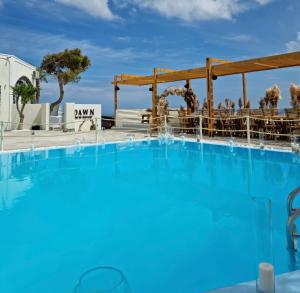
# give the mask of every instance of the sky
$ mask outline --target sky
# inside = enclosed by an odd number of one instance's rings
[[[115,74],[125,73],[151,75],[154,67],[177,69],[186,69],[203,66],[207,57],[216,57],[228,60],[239,60],[300,50],[300,24],[299,20],[300,0],[0,0],[0,53],[12,54],[38,67],[44,55],[77,47],[90,57],[92,65],[82,76],[80,83],[66,86],[65,102],[102,104],[104,114],[113,114],[113,87],[111,83]],[[247,83],[248,96],[252,101],[252,107],[256,106],[260,97],[264,96],[265,90],[277,83],[282,91],[281,108],[288,107],[290,102],[289,87],[291,81],[300,85],[300,68],[295,68],[247,74]],[[122,86],[119,95],[119,108],[143,108],[151,106],[151,94],[146,87],[130,87]],[[219,78],[215,83],[215,96],[216,104],[228,97],[236,101],[242,94],[242,85],[241,76]],[[58,87],[56,81],[51,79],[42,85],[42,102],[53,102],[58,97]],[[205,80],[193,80],[192,85],[201,103],[206,97]],[[169,97],[170,106],[185,105],[180,97]],[[183,81],[172,84],[159,85],[159,92],[172,85],[183,86]]]

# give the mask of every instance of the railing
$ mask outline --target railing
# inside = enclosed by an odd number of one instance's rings
[[[114,119],[94,118],[92,119],[88,119],[76,120],[76,122],[65,123],[61,123],[59,127],[52,127],[52,123],[44,124],[35,124],[35,128],[39,128],[42,130],[32,130],[32,124],[23,124],[24,130],[17,130],[19,123],[13,123],[0,121],[0,151],[14,150],[19,149],[30,149],[33,145],[35,148],[40,147],[45,147],[71,145],[84,144],[103,144],[108,141],[121,141],[126,140],[129,133],[135,134],[136,138],[143,138],[150,137],[152,133],[157,132],[158,127],[148,127],[144,129],[138,128],[138,124],[127,122],[127,126],[120,129],[106,129],[101,127],[101,121],[109,121],[114,122]]]
[[[300,238],[300,234],[297,231],[295,223],[296,221],[300,216],[300,208],[294,208],[294,202],[297,196],[300,196],[300,187],[298,187],[289,194],[287,201],[287,207],[288,219],[286,231],[287,233],[287,248],[294,251],[297,251],[297,247],[296,238]]]
[[[229,137],[234,137],[249,145],[257,145],[262,148],[267,144],[278,144],[286,146],[296,152],[300,152],[300,147],[298,141],[300,134],[300,119],[272,118],[268,118],[245,115],[241,116],[216,117],[212,118],[202,115],[177,116],[165,115],[154,119],[150,118],[149,124],[135,121],[131,121],[126,119],[122,120],[118,127],[114,127],[107,129],[101,127],[101,121],[104,126],[105,124],[115,125],[115,119],[99,118],[77,120],[76,122],[66,123],[61,123],[59,127],[52,127],[52,124],[39,124],[37,128],[50,130],[31,130],[32,125],[26,124],[22,125],[28,130],[20,131],[16,130],[10,131],[6,129],[13,129],[17,128],[18,123],[0,122],[0,151],[15,149],[28,149],[33,145],[36,147],[42,147],[68,145],[75,144],[75,141],[79,139],[81,143],[94,144],[103,143],[107,141],[127,140],[128,134],[135,134],[136,138],[145,138],[171,134],[175,137],[181,137],[183,136],[200,141],[204,139],[219,139],[227,141]],[[75,131],[75,124],[78,131]]]
[[[200,115],[189,115],[191,116],[176,117],[179,121],[180,126],[173,126],[180,131],[186,131],[190,133],[198,133],[200,137],[206,136],[215,137],[233,136],[247,139],[247,143],[251,145],[251,139],[268,140],[275,140],[292,141],[295,147],[297,147],[297,141],[300,136],[300,119],[270,118],[266,118],[251,116],[238,116],[218,117],[212,118]],[[166,116],[169,117],[175,118],[175,116]]]

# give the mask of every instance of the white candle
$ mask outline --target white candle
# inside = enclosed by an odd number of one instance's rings
[[[275,278],[274,273],[274,266],[268,263],[260,263],[259,266],[259,292],[266,293],[273,293],[275,292],[274,279]]]

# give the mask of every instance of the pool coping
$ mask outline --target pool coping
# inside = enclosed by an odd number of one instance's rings
[[[251,144],[250,145],[242,143],[234,143],[234,147],[257,150],[266,151],[273,151],[278,152],[293,153],[290,147],[270,146],[265,146],[264,148],[260,148],[259,146]],[[42,151],[60,149],[67,149],[75,147],[79,145],[73,144],[65,145],[51,146],[34,148],[33,150],[29,148],[22,149],[8,150],[0,151],[0,155],[3,154],[26,152],[37,151]],[[195,140],[197,139],[185,138],[184,142],[190,142],[198,144],[204,144],[224,146],[229,146],[227,142],[223,141],[203,139],[200,141]],[[126,140],[119,140],[117,141],[110,141],[103,143],[82,143],[78,146],[82,147],[101,146],[105,145],[118,144],[129,142]],[[159,140],[159,138],[143,138],[139,139],[135,139],[134,142],[142,142],[150,140],[155,141]],[[182,139],[178,138],[174,138],[173,141],[182,141]]]
[[[103,143],[82,143],[78,145],[74,144],[66,145],[53,146],[43,147],[34,148],[33,151],[42,151],[60,149],[68,149],[76,147],[86,147],[99,146],[115,144],[119,144],[129,142],[125,140],[121,140],[119,141],[111,141]],[[10,150],[0,151],[0,155],[3,154],[11,153],[30,152],[33,150],[29,148],[25,148],[27,149],[22,149]],[[147,141],[147,139],[135,139],[134,142],[140,142]],[[156,138],[151,138],[151,141],[156,140],[158,139]]]
[[[299,270],[291,272],[276,276],[275,286],[276,290],[276,293],[299,293],[300,285],[300,270]],[[250,282],[242,283],[229,287],[218,289],[212,291],[208,291],[205,293],[256,293],[256,281],[252,281]]]
[[[277,147],[265,146],[264,148],[260,148],[259,146],[252,144],[249,145],[245,143],[235,143],[234,146],[236,147],[250,149],[265,151],[272,151],[285,152],[292,153],[292,152],[291,148],[287,147]],[[200,143],[215,145],[229,146],[228,143],[228,142],[216,140],[212,140],[204,139],[201,141],[199,141],[191,139],[186,139],[186,141],[191,142],[197,143],[201,144]],[[175,139],[181,141],[181,139],[177,138]]]

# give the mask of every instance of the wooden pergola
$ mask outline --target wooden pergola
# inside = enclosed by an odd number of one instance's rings
[[[241,74],[242,75],[243,97],[243,103],[245,108],[247,102],[246,75],[248,73],[292,67],[300,66],[300,52],[296,52],[265,57],[232,62],[223,60],[216,58],[207,58],[205,67],[183,70],[173,70],[161,68],[154,68],[153,75],[146,76],[126,74],[116,75],[113,82],[114,86],[114,106],[115,116],[118,106],[118,95],[119,85],[136,86],[143,86],[150,85],[152,93],[152,116],[155,120],[157,116],[157,85],[161,83],[166,83],[170,82],[183,81],[187,81],[187,87],[190,87],[190,81],[196,79],[207,79],[207,89],[208,115],[210,119],[214,117],[214,106],[213,83],[218,77]],[[212,129],[213,120],[209,119],[209,129]]]

